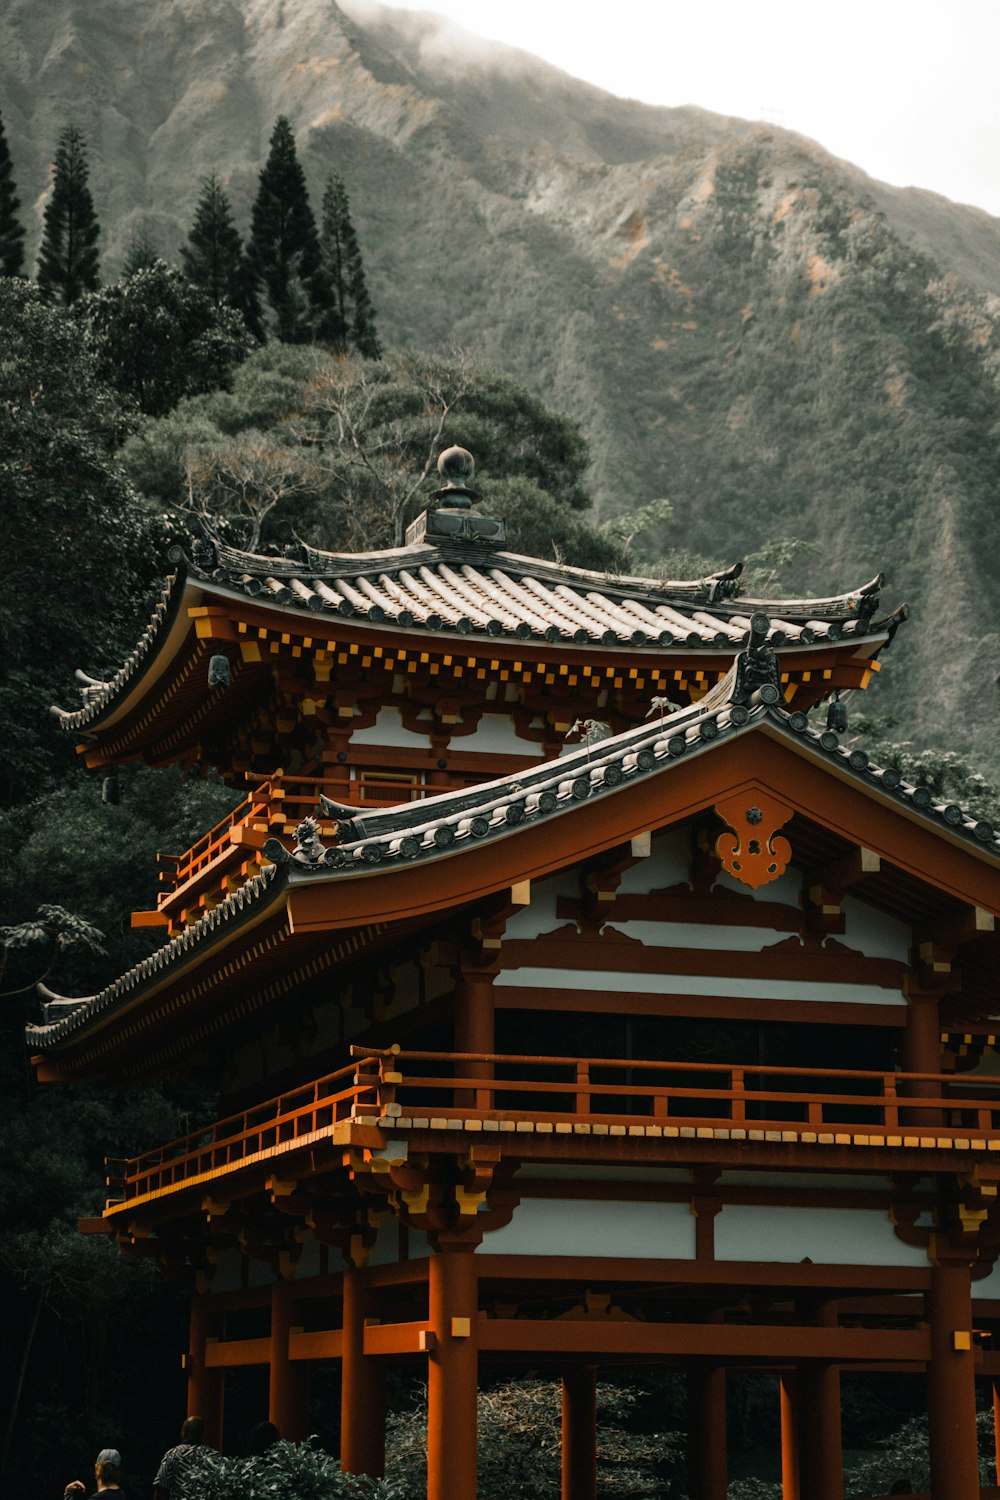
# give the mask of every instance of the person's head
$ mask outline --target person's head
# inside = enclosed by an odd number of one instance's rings
[[[95,1463],[95,1475],[99,1488],[119,1485],[122,1462],[120,1452],[114,1449],[103,1449],[99,1454]]]
[[[202,1443],[204,1428],[204,1420],[198,1416],[189,1416],[182,1425],[181,1432],[181,1440],[187,1444],[196,1445]]]
[[[251,1433],[251,1455],[260,1456],[266,1453],[274,1444],[280,1440],[280,1434],[276,1426],[272,1422],[265,1420],[255,1425]]]

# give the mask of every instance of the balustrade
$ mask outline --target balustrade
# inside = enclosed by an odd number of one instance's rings
[[[467,1119],[490,1120],[515,1131],[519,1122],[567,1126],[585,1123],[596,1132],[639,1125],[659,1126],[661,1133],[695,1137],[719,1127],[765,1140],[829,1138],[830,1143],[850,1143],[855,1132],[903,1149],[946,1143],[958,1149],[1000,1150],[1000,1079],[960,1085],[948,1075],[705,1063],[365,1049],[353,1047],[353,1062],[308,1084],[121,1164],[113,1180],[124,1203],[238,1170],[243,1164],[277,1156],[330,1133],[343,1121],[393,1118],[462,1129]],[[921,1116],[934,1111],[933,1136],[921,1135]],[[484,1063],[493,1076],[482,1077]]]

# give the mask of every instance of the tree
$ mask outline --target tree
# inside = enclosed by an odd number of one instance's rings
[[[368,294],[361,254],[351,217],[346,187],[339,175],[334,174],[328,179],[324,193],[320,246],[322,269],[329,296],[329,305],[317,326],[317,337],[340,352],[352,347],[367,358],[379,359],[381,352],[375,325],[375,313]]]
[[[95,358],[98,376],[133,401],[148,415],[158,416],[168,411],[183,397],[227,385],[233,368],[245,358],[253,343],[239,314],[226,305],[217,306],[180,272],[159,260],[136,274],[82,300],[76,313]]]
[[[314,217],[310,206],[304,174],[298,158],[289,120],[282,115],[277,121],[270,142],[270,155],[260,175],[258,194],[252,210],[252,232],[247,252],[256,278],[263,286],[275,333],[281,341],[304,344],[312,340],[315,315],[325,302],[320,273],[320,252]]]
[[[154,265],[159,258],[158,250],[154,239],[148,228],[145,226],[131,236],[127,246],[122,269],[122,278],[126,279]]]
[[[260,305],[253,274],[247,260],[242,241],[234,222],[228,198],[216,174],[212,173],[202,182],[202,192],[188,238],[180,253],[184,274],[218,306],[228,304],[242,313],[249,329],[259,341],[263,339]]]
[[[15,191],[12,164],[2,120],[0,116],[0,274],[12,277],[21,274],[25,255],[24,246],[25,231],[17,216],[20,203]]]
[[[54,163],[51,193],[44,212],[44,228],[37,269],[37,282],[49,299],[70,306],[85,292],[97,290],[99,259],[97,246],[100,232],[88,184],[89,170],[83,136],[75,126],[68,126],[60,135]]]

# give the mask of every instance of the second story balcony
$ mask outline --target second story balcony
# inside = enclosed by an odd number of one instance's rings
[[[324,1141],[343,1147],[354,1143],[419,1138],[419,1150],[467,1151],[473,1138],[520,1157],[585,1154],[653,1166],[692,1161],[704,1148],[748,1168],[831,1166],[838,1157],[860,1172],[970,1172],[970,1162],[985,1192],[1000,1174],[1000,1078],[958,1082],[947,1075],[612,1059],[472,1054],[354,1047],[351,1064],[118,1165],[105,1215],[113,1219],[149,1201],[215,1184],[223,1198],[237,1181],[242,1193],[257,1191],[271,1175],[292,1172],[297,1152],[307,1158]]]
[[[266,861],[261,850],[269,837],[290,840],[298,824],[307,816],[317,818],[324,843],[336,842],[336,823],[320,815],[320,795],[360,810],[390,807],[439,795],[446,791],[471,786],[521,768],[523,762],[515,757],[467,753],[450,758],[447,770],[405,770],[392,764],[389,756],[373,754],[369,762],[341,766],[327,765],[313,775],[288,774],[280,770],[269,776],[247,776],[252,785],[244,798],[216,825],[183,854],[158,854],[158,885],[156,909],[132,913],[132,927],[165,928],[170,936],[190,925],[253,876]]]

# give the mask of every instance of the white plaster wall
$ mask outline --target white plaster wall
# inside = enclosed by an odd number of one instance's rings
[[[822,1004],[850,1002],[860,1004],[905,1005],[904,996],[897,990],[870,985],[844,983],[689,975],[531,967],[504,970],[498,982],[499,988],[526,987],[663,994],[725,996],[733,998],[814,1001]]]
[[[416,733],[404,727],[400,712],[393,707],[384,707],[379,710],[375,723],[369,727],[356,729],[351,736],[350,744],[352,748],[361,745],[375,745],[399,748],[418,746],[425,750],[429,748],[429,736]]]
[[[623,872],[619,888],[621,894],[644,893],[680,884],[690,885],[690,846],[687,830],[679,829],[658,834],[653,840],[650,856],[631,866]]]
[[[606,924],[606,928],[613,928],[648,947],[669,947],[751,952],[759,952],[771,945],[786,938],[791,934],[757,926],[691,924],[640,920],[619,921],[613,920]]]
[[[794,906],[799,905],[802,888],[802,875],[792,868],[786,874],[753,890],[724,871],[719,874],[715,883],[718,888],[735,892],[744,896],[748,895],[759,901],[775,901]]]
[[[989,1275],[981,1280],[972,1282],[972,1299],[1000,1299],[1000,1264],[993,1269]]]
[[[872,908],[858,898],[846,893],[841,904],[845,919],[845,931],[842,941],[871,957],[883,957],[907,963],[912,942],[912,932],[909,925]]]
[[[511,716],[497,713],[483,713],[473,734],[455,740],[454,745],[455,750],[514,755],[522,757],[526,762],[544,755],[542,744],[519,737]]]
[[[531,939],[565,924],[557,918],[556,903],[559,896],[579,897],[579,883],[575,871],[568,871],[544,880],[532,883],[530,905],[518,911],[508,921],[505,933],[507,939]]]
[[[925,1251],[903,1244],[894,1233],[887,1214],[871,1210],[726,1206],[715,1219],[715,1248],[716,1260],[797,1263],[808,1260],[818,1264],[841,1264],[927,1268]]]
[[[667,1204],[579,1200],[560,1201],[529,1199],[521,1203],[509,1224],[484,1236],[481,1253],[490,1254],[604,1256],[634,1258],[694,1259],[695,1253],[695,1221],[686,1204]]]

